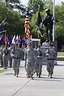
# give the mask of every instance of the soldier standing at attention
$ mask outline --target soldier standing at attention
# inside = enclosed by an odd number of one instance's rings
[[[54,61],[56,58],[56,51],[54,49],[53,44],[52,42],[49,46],[49,48],[46,52],[47,58],[48,63],[47,61],[47,65],[48,77],[50,76],[51,79],[52,77],[54,66]]]
[[[32,47],[32,46],[31,42],[28,46],[27,51],[26,49],[26,54],[25,58],[26,62],[26,66],[27,78],[29,78],[33,79],[34,69],[35,59],[35,55],[36,55],[35,51]]]
[[[13,51],[12,49],[11,55],[13,59],[13,66],[14,76],[18,77],[19,71],[20,62],[21,56],[21,50],[22,49],[18,48],[18,44],[19,43],[15,44]]]

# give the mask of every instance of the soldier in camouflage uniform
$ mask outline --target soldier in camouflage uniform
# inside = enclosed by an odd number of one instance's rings
[[[11,55],[13,59],[13,66],[14,76],[18,77],[19,71],[20,62],[21,56],[21,50],[22,49],[18,48],[18,43],[14,45],[14,49],[12,50]]]
[[[42,51],[39,45],[37,49],[36,52],[37,50],[36,54],[37,54],[35,62],[35,71],[38,77],[40,78],[42,71]]]
[[[3,53],[4,45],[2,44],[0,48],[0,57],[1,63],[1,67],[3,67]]]
[[[25,70],[26,68],[26,62],[27,64],[26,59],[26,53],[27,47],[25,47],[23,51],[24,51],[24,55],[25,65]]]
[[[49,48],[46,52],[47,58],[48,63],[47,61],[47,65],[48,77],[50,76],[51,79],[52,77],[54,66],[54,61],[56,58],[56,53],[53,46],[53,44],[52,42],[49,46]]]
[[[5,44],[5,48],[4,46],[2,53],[3,53],[3,61],[4,69],[7,69],[8,65],[8,56],[9,52],[7,44]]]
[[[35,57],[35,51],[32,47],[32,46],[31,42],[28,46],[28,48],[26,50],[26,54],[25,58],[26,62],[26,66],[27,78],[29,78],[29,77],[33,79],[34,69]]]
[[[11,69],[12,65],[12,58],[11,53],[14,48],[14,45],[13,42],[9,48],[8,47],[9,51],[8,59],[9,61],[9,66]]]

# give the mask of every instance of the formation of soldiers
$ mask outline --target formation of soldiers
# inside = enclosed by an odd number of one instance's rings
[[[39,45],[37,49],[36,45],[35,48],[32,48],[32,44],[30,44],[27,46],[29,47],[24,50],[25,54],[24,60],[25,58],[25,64],[26,72],[27,74],[26,73],[27,78],[32,78],[33,80],[33,74],[36,73],[36,74],[40,79],[42,72],[42,61],[44,56],[47,56],[47,64],[46,67],[47,65],[48,78],[50,76],[51,79],[52,77],[54,66],[54,61],[56,58],[56,53],[53,46],[53,43],[51,43],[50,42],[49,47],[45,52],[46,53],[42,53],[41,45],[40,47]]]
[[[46,67],[47,65],[48,77],[49,75],[51,79],[52,77],[54,66],[54,61],[56,58],[56,53],[54,49],[53,44],[49,44],[49,47],[47,51],[46,49],[46,51],[43,55],[42,51],[41,46],[35,46],[35,48],[32,48],[32,44],[30,42],[27,47],[23,48],[19,48],[18,45],[18,43],[15,44],[11,44],[10,48],[9,46],[8,48],[7,44],[3,44],[0,48],[0,53],[1,67],[4,67],[2,68],[7,69],[8,68],[8,64],[9,62],[9,67],[12,67],[13,65],[14,76],[18,77],[20,64],[20,61],[22,58],[21,59],[23,51],[24,53],[25,67],[26,73],[26,77],[29,78],[33,79],[33,76],[36,72],[36,74],[40,79],[42,72],[42,60],[43,56],[47,56],[47,63]]]

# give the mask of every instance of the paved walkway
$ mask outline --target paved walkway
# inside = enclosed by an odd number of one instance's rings
[[[0,96],[64,96],[64,61],[58,61],[58,64],[55,66],[54,71],[53,78],[51,78],[47,77],[46,65],[45,67],[45,64],[42,68],[42,74],[41,78],[39,78],[35,75],[34,74],[34,79],[32,80],[29,78],[28,80],[25,75],[26,75],[25,69],[24,66],[24,61],[21,62],[19,77],[17,79],[14,75],[13,77],[13,70],[12,68],[8,68],[5,72],[1,73],[0,74]]]

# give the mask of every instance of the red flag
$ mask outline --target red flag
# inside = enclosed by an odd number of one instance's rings
[[[3,42],[1,42],[7,44],[7,42],[6,37],[7,39],[6,35],[5,33],[3,40]]]

